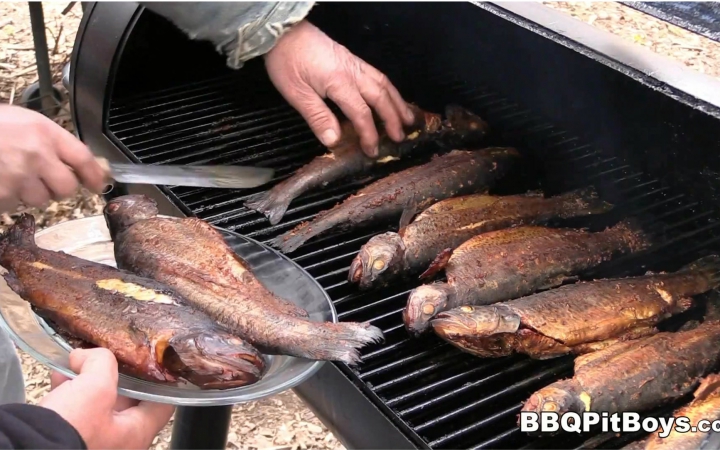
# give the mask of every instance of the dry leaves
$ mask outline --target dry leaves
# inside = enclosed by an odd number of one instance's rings
[[[720,78],[720,43],[675,26],[615,2],[549,2],[542,2],[546,6],[569,14],[578,19],[663,55],[682,63],[696,71],[713,77]]]
[[[720,78],[720,44],[670,25],[621,5],[609,2],[543,2],[548,6],[565,12],[581,20],[682,62],[698,71]],[[293,392],[286,392],[274,398],[235,406],[232,415],[231,431],[228,437],[227,449],[260,449],[269,450],[342,449],[343,447]],[[16,103],[24,88],[37,80],[27,2],[0,3],[0,101]],[[61,13],[67,3],[45,2],[44,6],[48,43],[55,82],[59,84],[62,67],[69,59],[74,38],[81,16],[79,3],[65,17]],[[12,214],[0,214],[0,231],[4,231],[23,211],[34,215],[41,229],[71,219],[102,213],[102,198],[82,190],[73,199],[53,203],[43,210],[23,208]],[[49,390],[49,372],[28,355],[21,352],[28,402],[35,403]],[[169,448],[171,423],[155,439],[152,446],[154,450],[165,450]],[[73,130],[67,106],[55,120],[71,132]]]

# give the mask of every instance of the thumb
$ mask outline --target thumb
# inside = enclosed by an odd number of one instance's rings
[[[308,87],[307,89],[300,89],[291,91],[286,98],[286,99],[304,118],[315,135],[325,147],[332,147],[338,144],[341,136],[341,132],[339,123],[336,117],[321,98],[315,91]]]
[[[116,387],[118,383],[118,366],[117,361],[113,353],[106,349],[101,347],[90,349],[76,349],[71,352],[69,356],[69,361],[70,369],[77,373],[78,377],[89,378],[96,380],[102,380],[105,384]]]

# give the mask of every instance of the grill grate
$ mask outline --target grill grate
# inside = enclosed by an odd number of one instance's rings
[[[333,300],[342,321],[370,321],[385,332],[386,342],[365,349],[363,363],[358,369],[341,368],[358,379],[378,405],[389,410],[430,448],[580,448],[591,435],[563,435],[552,438],[532,439],[519,432],[514,423],[521,403],[535,390],[572,373],[572,357],[540,362],[517,356],[493,360],[474,358],[431,336],[416,340],[409,338],[402,325],[401,315],[408,293],[415,285],[399,284],[381,292],[360,293],[345,281],[351,260],[370,236],[388,229],[393,224],[358,231],[333,234],[316,238],[289,255],[321,283]],[[422,83],[394,75],[404,68],[382,67],[391,78],[402,81],[401,91],[427,109],[441,110],[445,101],[460,102],[487,120],[494,129],[493,144],[516,146],[527,156],[531,173],[499,183],[497,193],[513,193],[539,187],[552,194],[594,183],[602,197],[616,204],[616,215],[633,215],[656,233],[661,243],[645,255],[620,258],[586,275],[591,276],[620,276],[638,274],[656,267],[671,270],[720,241],[716,211],[697,212],[695,204],[666,181],[650,178],[616,158],[553,125],[487,87],[471,85],[448,74],[430,72],[419,55],[414,69],[426,74]],[[128,154],[147,164],[256,164],[277,169],[277,183],[324,151],[300,116],[277,95],[258,64],[249,63],[241,72],[136,98],[114,99],[109,115],[108,129]],[[336,183],[319,192],[310,192],[292,203],[281,223],[272,227],[264,217],[243,207],[241,202],[259,189],[239,191],[170,187],[182,206],[204,220],[265,242],[337,203],[361,187],[411,163],[406,162],[379,169],[370,176]],[[633,436],[603,442],[607,448],[626,444]],[[379,48],[377,61],[392,61]],[[540,184],[527,184],[535,178]]]

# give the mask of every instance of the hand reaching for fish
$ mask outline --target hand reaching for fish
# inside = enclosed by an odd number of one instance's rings
[[[398,91],[384,74],[351,53],[348,49],[334,41],[319,29],[307,21],[302,21],[280,38],[274,48],[265,55],[265,64],[270,78],[278,90],[294,108],[300,112],[320,141],[327,147],[335,146],[341,137],[340,123],[322,99],[329,98],[335,102],[352,122],[360,137],[363,151],[370,157],[374,158],[378,156],[379,135],[374,122],[371,108],[375,110],[384,122],[389,136],[397,143],[404,138],[402,124],[409,125],[414,121],[413,113]]]

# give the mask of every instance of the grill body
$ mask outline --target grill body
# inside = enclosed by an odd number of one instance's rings
[[[493,126],[493,136],[488,144],[517,146],[529,163],[499,184],[495,192],[509,194],[540,188],[551,195],[593,183],[603,198],[616,204],[617,216],[635,216],[658,233],[661,242],[646,254],[618,259],[584,275],[588,277],[639,275],[648,270],[672,270],[709,251],[720,251],[720,136],[719,83],[688,71],[536,4],[410,3],[320,3],[309,18],[338,41],[388,75],[407,99],[429,110],[441,111],[447,103],[457,102],[479,114]],[[169,23],[129,3],[99,3],[87,8],[71,65],[71,101],[79,136],[97,152],[112,160],[162,164],[255,164],[276,167],[279,181],[324,151],[300,116],[274,91],[258,59],[236,73],[226,68],[223,60],[209,44],[190,41]],[[353,448],[577,448],[592,435],[563,435],[537,440],[521,434],[514,424],[520,405],[534,390],[572,373],[572,357],[540,362],[518,357],[483,360],[461,353],[432,336],[417,340],[409,339],[402,326],[400,311],[413,284],[399,284],[380,292],[360,293],[346,283],[347,270],[354,255],[369,237],[396,224],[378,224],[375,228],[321,236],[289,255],[321,283],[333,300],[342,321],[371,321],[386,332],[386,343],[367,348],[359,369],[331,362],[296,391],[346,446]],[[173,187],[129,186],[129,192],[148,194],[159,202],[163,215],[192,215],[265,242],[347,197],[372,179],[342,180],[294,201],[278,226],[242,206],[243,199],[259,190],[236,191]],[[639,436],[629,435],[604,441],[603,447],[616,449]],[[572,224],[599,229],[607,224],[583,219]],[[387,174],[393,167],[373,172],[373,181]]]

